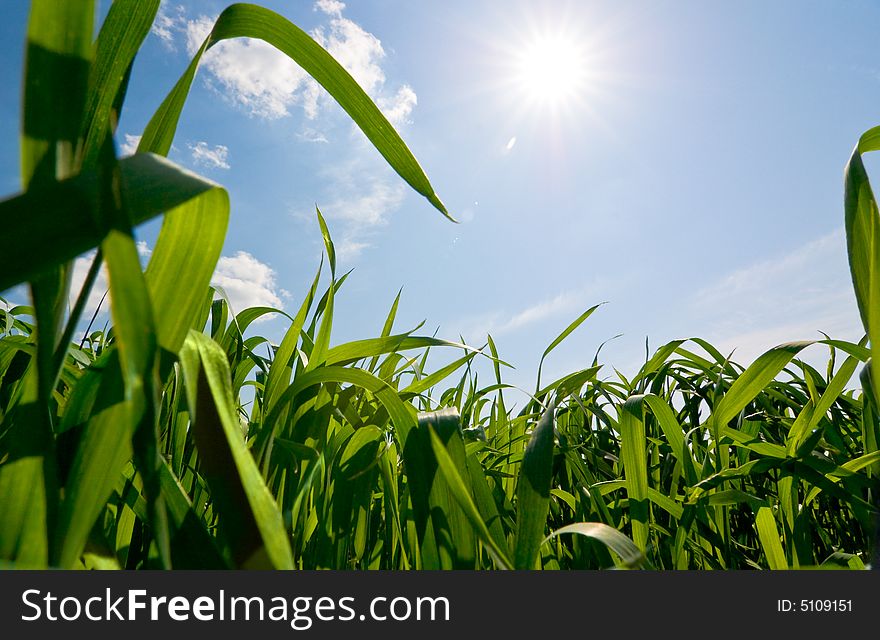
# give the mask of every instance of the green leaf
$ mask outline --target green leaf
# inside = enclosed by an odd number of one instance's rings
[[[97,388],[95,404],[89,407],[90,417],[84,429],[66,484],[66,492],[59,518],[59,534],[57,564],[63,568],[71,568],[75,566],[85,546],[89,533],[114,489],[126,463],[132,459],[132,438],[139,416],[134,402],[124,399],[123,377],[117,351],[113,351],[108,358],[101,375],[88,380],[88,384]],[[84,394],[84,389],[77,391]]]
[[[774,517],[772,511],[769,507],[764,506],[759,508],[756,515],[756,525],[761,546],[768,564],[771,569],[778,570],[787,570],[788,566]]]
[[[862,154],[880,149],[880,127],[875,127],[862,135],[845,169],[844,176],[845,193],[844,197],[845,225],[849,263],[853,285],[862,323],[869,338],[872,352],[871,367],[873,375],[875,397],[880,397],[880,310],[880,232],[880,212],[862,158]]]
[[[156,316],[156,328],[159,344],[170,353],[177,353],[191,328],[201,328],[196,326],[203,300],[222,250],[229,219],[229,200],[226,190],[215,186],[184,202],[166,213],[161,230],[149,262],[145,275]]]
[[[538,554],[544,534],[549,509],[554,441],[554,423],[555,401],[544,412],[533,432],[524,453],[517,486],[517,504],[516,541],[514,557],[514,564],[517,569],[534,569],[538,559]]]
[[[212,46],[226,39],[241,37],[263,40],[291,58],[321,85],[349,115],[394,170],[416,191],[427,198],[431,204],[447,217],[451,218],[418,163],[397,132],[369,97],[345,69],[324,49],[306,33],[280,15],[262,7],[246,4],[235,4],[226,8],[217,19],[211,32],[194,57],[191,63],[150,121],[139,144],[138,151],[151,151],[164,155],[168,153],[178,124],[179,118],[202,55]]]
[[[552,342],[544,351],[540,360],[538,369],[536,389],[540,389],[541,372],[544,360],[558,345],[581,325],[603,303],[601,303],[590,308],[565,328]]]
[[[259,471],[246,445],[232,398],[230,373],[225,353],[216,343],[200,332],[190,331],[181,356],[191,404],[190,413],[194,416],[193,431],[200,464],[221,517],[221,523],[231,544],[236,564],[245,568],[273,567],[279,569],[293,569],[293,559],[287,534],[278,507],[263,481]]]
[[[5,231],[0,237],[0,291],[22,282],[52,266],[64,263],[97,246],[111,230],[111,221],[102,219],[101,181],[96,170],[29,191],[0,203],[0,225]],[[190,172],[161,157],[150,154],[139,154],[119,161],[122,194],[131,226],[135,226],[201,195],[220,189],[217,185]],[[212,194],[211,198],[219,208],[226,197]]]
[[[473,501],[471,494],[446,448],[433,426],[429,426],[431,445],[436,458],[438,467],[445,480],[450,492],[481,540],[491,552],[493,557],[500,568],[507,569],[512,568],[510,562],[507,558],[505,553],[490,533],[479,511]]]
[[[69,266],[58,261],[37,269],[28,270],[38,335],[36,360],[30,362],[18,407],[6,419],[12,427],[7,435],[12,441],[8,458],[0,468],[0,498],[7,512],[0,522],[0,559],[15,560],[23,566],[40,568],[48,565],[58,506],[58,484],[50,408],[57,372],[55,354],[65,310],[70,277]],[[92,54],[91,43],[95,4],[89,0],[73,3],[50,0],[33,0],[28,23],[24,73],[21,152],[22,183],[26,189],[41,189],[73,174],[76,169],[76,148]],[[29,220],[32,210],[24,209],[7,225],[0,212],[0,283],[8,277],[4,244],[24,241],[30,233]],[[38,236],[31,239],[38,245],[34,253],[21,255],[22,265],[11,261],[10,269],[20,269],[47,248],[45,240]],[[25,279],[20,277],[0,286],[0,291]]]
[[[647,546],[649,513],[648,492],[647,443],[644,423],[642,419],[642,397],[636,396],[628,399],[620,411],[619,426],[621,437],[621,451],[632,529],[632,538],[638,548],[644,551]]]
[[[712,417],[718,425],[724,426],[745,408],[764,388],[800,351],[814,343],[813,341],[801,341],[782,344],[770,349],[754,361],[736,380],[715,408]]]
[[[103,23],[95,44],[95,59],[90,71],[88,90],[80,134],[83,141],[82,166],[89,168],[97,165],[99,155],[107,137],[115,127],[131,67],[136,55],[149,32],[160,4],[160,0],[114,0]]]
[[[557,536],[565,534],[578,534],[599,541],[616,554],[620,561],[621,566],[625,568],[637,568],[646,562],[645,556],[636,544],[619,531],[603,523],[591,522],[583,522],[568,525],[556,530],[544,539],[542,544]]]

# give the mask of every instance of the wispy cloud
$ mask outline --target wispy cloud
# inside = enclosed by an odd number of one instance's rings
[[[344,267],[356,260],[365,250],[372,246],[371,240],[388,222],[392,214],[402,206],[407,192],[407,187],[376,155],[363,140],[355,138],[351,143],[349,157],[335,164],[325,166],[318,171],[325,185],[318,200],[318,206],[328,223],[336,245],[338,260]],[[315,219],[314,202],[292,208],[292,215],[299,220],[311,221]]]
[[[335,248],[337,260],[343,264],[353,261],[360,256],[363,250],[371,246],[369,243],[356,241],[350,237],[344,237],[341,241],[335,243]]]
[[[275,271],[268,265],[260,261],[248,252],[238,251],[233,257],[224,256],[220,258],[211,282],[225,291],[235,314],[247,308],[258,306],[266,306],[283,309],[283,299],[285,292],[277,287]]]
[[[402,125],[410,122],[409,118],[418,101],[415,91],[408,85],[403,85],[392,97],[380,97],[377,102],[377,105],[386,117],[395,127],[400,128]]]
[[[512,136],[509,140],[505,146],[504,151],[509,152],[513,149],[516,144],[517,140],[516,136]]]
[[[194,162],[198,165],[210,168],[225,169],[227,170],[231,168],[228,162],[229,149],[224,145],[218,145],[210,146],[205,141],[200,141],[195,144],[188,144]]]
[[[354,161],[346,164],[354,170],[346,175],[336,175],[330,177],[335,195],[328,203],[320,205],[321,210],[327,219],[338,220],[345,222],[349,231],[364,231],[370,228],[385,225],[388,220],[388,215],[400,206],[406,193],[406,188],[397,180],[391,179],[383,173],[377,175],[369,173],[359,175],[354,167],[361,163]],[[337,174],[344,170],[327,172]]]
[[[863,333],[853,292],[847,262],[844,229],[838,229],[791,252],[732,271],[695,294],[688,303],[689,314],[708,329],[705,335],[723,350],[736,350],[735,360],[745,363],[777,344],[793,340],[821,338],[820,330],[836,338],[858,340]]]
[[[321,132],[312,128],[306,127],[300,132],[296,134],[297,138],[305,142],[314,143],[325,144],[329,142],[328,138]]]
[[[171,49],[175,49],[175,36],[185,26],[184,9],[181,5],[174,5],[168,0],[162,0],[158,9],[156,17],[150,29],[151,33],[160,39],[167,48]]]
[[[465,319],[459,323],[462,328],[460,331],[465,339],[471,342],[483,341],[487,334],[497,337],[537,325],[543,322],[561,319],[572,320],[594,303],[596,291],[594,286],[560,292],[554,296],[539,300],[525,307],[515,308],[510,310],[498,309]]]

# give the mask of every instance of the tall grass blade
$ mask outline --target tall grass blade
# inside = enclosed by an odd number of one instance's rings
[[[226,39],[243,37],[263,40],[291,58],[321,85],[344,109],[395,171],[416,191],[428,199],[431,204],[447,217],[452,219],[416,160],[392,125],[347,71],[324,49],[306,33],[280,15],[262,7],[246,4],[235,4],[226,8],[217,19],[211,32],[194,57],[190,65],[150,121],[139,144],[138,151],[152,151],[165,156],[169,151],[183,107],[202,55],[212,46]]]
[[[293,568],[292,552],[279,510],[246,446],[232,399],[230,375],[225,353],[212,341],[201,333],[191,331],[181,355],[187,382],[191,414],[195,416],[193,426],[195,441],[201,465],[221,515],[221,521],[231,545],[236,564],[244,568]]]
[[[514,558],[514,564],[516,569],[534,569],[538,559],[538,554],[545,530],[550,499],[554,442],[554,424],[555,402],[551,402],[532,433],[524,453],[516,489],[517,503],[517,521]]]

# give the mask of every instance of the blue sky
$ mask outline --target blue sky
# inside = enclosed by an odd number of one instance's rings
[[[600,342],[624,334],[604,347],[602,361],[629,372],[643,359],[646,336],[653,348],[672,338],[703,336],[744,362],[777,343],[822,336],[858,340],[861,332],[848,274],[842,223],[842,171],[859,133],[880,122],[880,71],[876,43],[880,4],[863,0],[841,3],[800,1],[707,3],[695,1],[556,2],[335,0],[285,2],[268,0],[262,3],[286,16],[335,53],[395,123],[459,224],[450,224],[396,177],[330,99],[270,48],[242,40],[219,46],[204,60],[182,118],[170,158],[227,186],[233,206],[230,230],[215,279],[239,306],[262,304],[295,310],[316,270],[322,246],[313,207],[321,207],[337,245],[341,270],[354,269],[337,299],[334,343],[375,336],[400,286],[403,292],[396,328],[406,330],[425,320],[424,332],[481,345],[490,331],[505,359],[517,367],[508,380],[531,388],[540,353],[564,327],[590,305],[607,301],[545,364],[545,380],[589,365]],[[138,57],[117,138],[126,153],[186,64],[224,3],[212,0],[168,0]],[[2,32],[0,132],[5,140],[17,140],[26,2],[8,6]],[[541,51],[559,40],[574,44],[579,81],[554,102],[553,72]],[[18,146],[0,147],[0,181],[6,194],[18,189]],[[139,230],[145,256],[155,240],[156,224]],[[254,331],[277,337],[282,324],[271,320]]]

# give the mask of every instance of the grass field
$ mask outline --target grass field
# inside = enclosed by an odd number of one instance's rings
[[[0,202],[0,291],[27,282],[32,304],[0,311],[0,562],[13,567],[111,568],[560,569],[606,568],[707,569],[866,568],[876,543],[880,464],[878,406],[880,323],[880,217],[860,154],[880,149],[880,129],[862,136],[846,169],[845,220],[852,280],[867,337],[859,344],[831,339],[780,344],[744,368],[699,338],[661,345],[630,378],[597,359],[558,380],[544,380],[538,367],[535,390],[515,406],[494,341],[471,346],[395,327],[396,300],[380,336],[339,345],[330,341],[335,302],[348,276],[337,274],[334,244],[319,211],[326,256],[295,314],[262,307],[231,314],[227,302],[208,286],[224,242],[230,210],[225,189],[166,160],[202,52],[223,38],[261,37],[296,61],[332,95],[402,179],[445,215],[449,215],[415,158],[381,112],[342,67],[306,34],[277,14],[251,5],[233,5],[220,15],[210,36],[146,127],[136,155],[118,160],[113,138],[133,61],[157,12],[159,0],[116,0],[93,43],[94,3],[34,0],[28,29],[21,145],[23,192]],[[86,299],[103,264],[109,273],[112,327],[80,336]],[[146,269],[141,268],[134,229],[155,216],[163,216],[161,233]],[[98,251],[82,291],[70,292],[72,259],[96,247]],[[254,321],[266,314],[283,315],[287,329],[278,345],[257,333]],[[574,320],[543,353],[553,352],[598,309],[593,307]],[[804,350],[828,353],[827,366],[818,369],[801,359]],[[449,364],[431,370],[428,356],[439,351]]]

